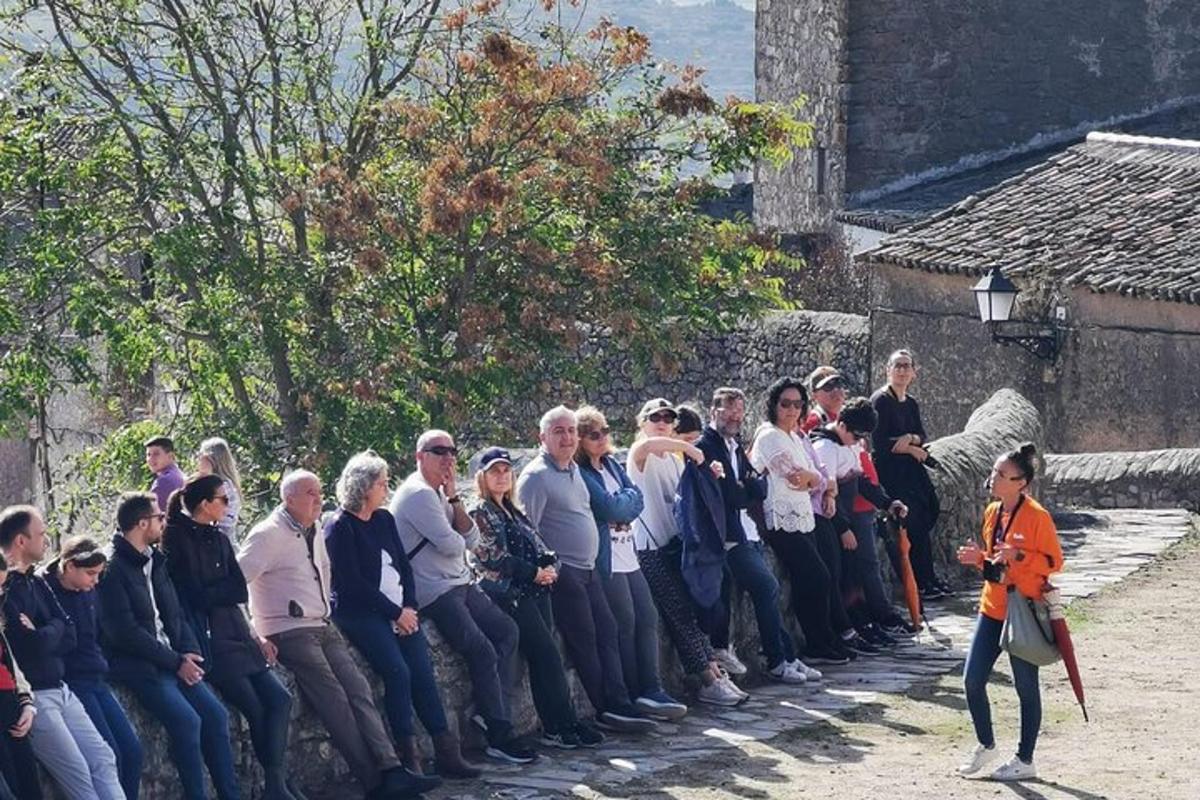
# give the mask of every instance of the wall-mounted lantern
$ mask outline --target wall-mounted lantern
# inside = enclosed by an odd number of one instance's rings
[[[1009,320],[1019,289],[1001,271],[999,267],[994,268],[971,289],[975,296],[981,321],[988,325],[993,341],[1006,345],[1015,343],[1039,358],[1053,361],[1059,350],[1059,328],[1052,323],[1045,323]]]

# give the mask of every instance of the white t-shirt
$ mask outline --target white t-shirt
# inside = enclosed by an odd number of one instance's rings
[[[774,425],[764,424],[757,430],[754,442],[752,462],[756,469],[768,471],[768,491],[764,506],[764,515],[769,529],[793,532],[811,532],[815,527],[815,518],[809,491],[796,489],[786,480],[786,474],[797,467],[815,472],[815,467],[796,432],[786,432]]]
[[[813,441],[814,449],[824,464],[834,475],[835,481],[844,481],[854,476],[861,474],[860,448],[856,446],[847,446],[822,437]]]
[[[612,557],[612,573],[629,573],[640,569],[635,549],[635,536],[632,527],[618,531],[611,522],[609,529],[611,541]],[[601,468],[600,472],[603,478],[606,491],[611,494],[619,492],[623,487],[607,468]]]
[[[673,512],[675,497],[684,467],[682,459],[670,453],[661,455],[652,453],[646,457],[643,469],[639,470],[631,458],[627,466],[631,481],[642,490],[644,499],[644,510],[634,524],[635,545],[638,550],[654,550],[666,545],[678,535]]]
[[[379,591],[383,594],[397,606],[403,606],[404,594],[401,575],[393,565],[393,561],[388,551],[383,550],[381,554],[381,563]]]
[[[747,510],[743,509],[740,513],[741,523],[748,542],[760,541],[757,526]],[[736,439],[726,439],[725,443],[730,454],[730,461],[734,480],[740,480],[737,452],[741,447]],[[725,548],[729,550],[729,542]]]

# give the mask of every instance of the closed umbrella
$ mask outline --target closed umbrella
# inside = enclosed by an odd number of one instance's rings
[[[1081,707],[1085,721],[1090,721],[1086,710],[1084,690],[1071,637],[1065,617],[1065,608],[1058,590],[1048,585],[1043,596],[1048,608],[1051,626],[1054,635],[1055,643],[1060,653],[1076,698]]]
[[[906,527],[896,522],[897,536],[901,576],[906,602],[913,624],[918,629],[922,627],[921,603],[917,584],[910,560],[910,555],[911,546]]]

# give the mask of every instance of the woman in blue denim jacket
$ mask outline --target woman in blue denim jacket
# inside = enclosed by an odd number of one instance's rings
[[[612,456],[615,451],[604,415],[595,407],[585,406],[576,411],[579,442],[576,460],[589,491],[591,507],[599,532],[599,545],[596,566],[604,579],[605,594],[617,623],[624,681],[636,706],[648,715],[664,719],[679,719],[687,713],[687,707],[666,693],[662,686],[659,668],[658,613],[637,557],[632,524],[643,511],[644,501],[641,490],[634,485],[619,462]]]

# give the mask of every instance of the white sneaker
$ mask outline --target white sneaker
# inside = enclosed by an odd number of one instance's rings
[[[995,744],[990,748],[978,743],[971,752],[969,759],[961,764],[957,770],[959,775],[966,777],[976,776],[980,772],[999,756]]]
[[[717,680],[699,690],[698,698],[701,703],[718,706],[733,707],[738,705],[745,700],[739,691],[735,690],[732,685],[723,680]]]
[[[750,694],[741,689],[730,677],[727,673],[722,672],[720,681],[726,685],[730,691],[739,696],[743,701],[749,698]]]
[[[791,666],[793,670],[804,675],[807,681],[816,681],[822,679],[823,673],[819,670],[808,666],[798,658],[787,662]]]
[[[1017,756],[1013,756],[1009,761],[999,767],[989,776],[992,781],[1020,781],[1037,779],[1037,770],[1032,761],[1028,763],[1024,762]]]
[[[727,672],[732,675],[745,675],[748,671],[746,665],[739,660],[731,647],[727,649],[714,649],[713,654],[714,660]]]
[[[769,671],[769,676],[776,681],[788,684],[803,684],[808,681],[804,673],[796,671],[789,662],[783,661]]]

